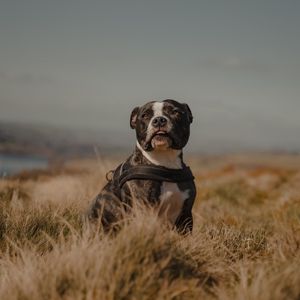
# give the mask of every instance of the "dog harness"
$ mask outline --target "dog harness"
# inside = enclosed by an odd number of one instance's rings
[[[117,190],[119,195],[123,186],[127,181],[134,180],[148,180],[172,182],[185,182],[194,180],[194,177],[189,167],[185,166],[181,169],[172,169],[160,166],[151,165],[147,165],[131,166],[129,168],[123,169],[124,164],[123,162],[115,171],[110,171],[107,175],[107,180],[111,181],[112,180]],[[108,178],[108,174],[112,172],[113,174],[112,179]]]

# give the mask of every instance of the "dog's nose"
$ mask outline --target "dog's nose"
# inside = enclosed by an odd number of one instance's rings
[[[152,122],[153,127],[162,127],[166,125],[167,121],[167,119],[165,117],[161,116],[154,118]]]

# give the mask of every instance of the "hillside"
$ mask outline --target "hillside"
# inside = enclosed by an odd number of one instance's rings
[[[138,210],[122,224],[122,230],[116,235],[106,235],[88,226],[82,217],[94,197],[105,182],[105,173],[116,166],[119,160],[113,159],[71,161],[62,168],[22,173],[15,177],[0,180],[0,299],[158,299],[300,299],[300,156],[264,154],[209,157],[195,156],[188,159],[195,174],[198,193],[193,212],[195,221],[193,235],[185,237],[180,236],[158,220],[154,211]]]

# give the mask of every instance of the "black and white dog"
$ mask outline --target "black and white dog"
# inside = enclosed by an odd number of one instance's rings
[[[188,142],[190,131],[190,124],[194,121],[189,105],[168,99],[161,102],[153,101],[134,109],[131,114],[130,125],[136,132],[137,142],[133,154],[114,171],[111,179],[96,198],[89,213],[89,220],[100,219],[105,231],[110,230],[122,217],[127,212],[139,202],[148,204],[158,208],[158,213],[179,231],[185,234],[193,230],[192,208],[196,194],[194,178],[189,168],[184,164],[182,150]]]

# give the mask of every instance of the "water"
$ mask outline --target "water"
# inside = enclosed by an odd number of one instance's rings
[[[41,157],[31,156],[4,154],[0,154],[0,177],[3,177],[8,175],[12,175],[20,172],[26,170],[38,169],[42,169],[47,168],[48,164],[48,163],[47,159]]]

